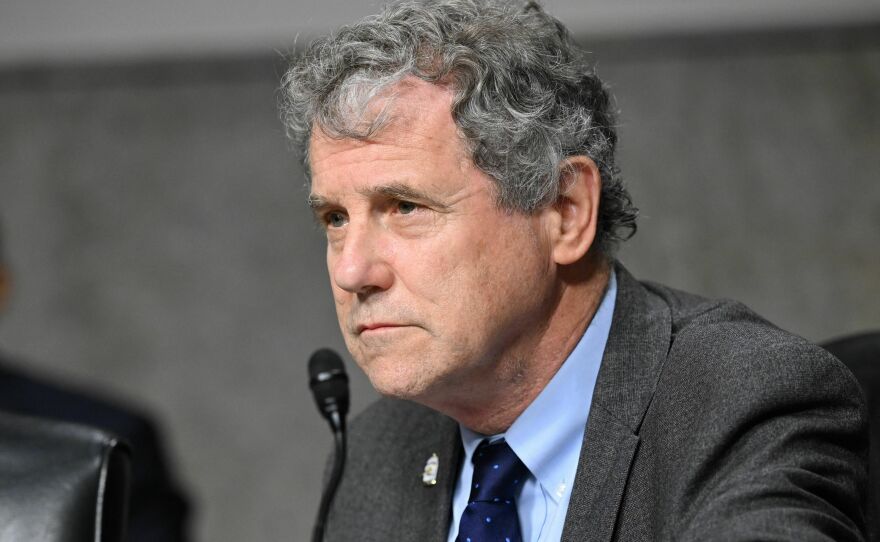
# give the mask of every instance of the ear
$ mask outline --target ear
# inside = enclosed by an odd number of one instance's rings
[[[560,194],[555,204],[546,210],[552,215],[549,221],[553,260],[559,265],[567,265],[575,263],[586,255],[592,245],[596,235],[601,187],[601,176],[595,162],[588,157],[579,155],[567,158],[562,165],[562,177],[560,181]]]

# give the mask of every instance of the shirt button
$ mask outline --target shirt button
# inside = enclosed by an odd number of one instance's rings
[[[562,498],[564,494],[566,487],[566,486],[565,482],[561,482],[557,487],[555,492],[557,497],[558,498]]]

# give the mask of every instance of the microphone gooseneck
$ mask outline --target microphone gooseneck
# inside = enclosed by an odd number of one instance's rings
[[[321,349],[312,354],[308,366],[310,380],[309,384],[320,412],[328,421],[334,434],[335,448],[333,465],[329,479],[322,496],[313,532],[312,542],[322,542],[329,508],[338,487],[344,467],[346,451],[346,429],[345,420],[349,407],[349,393],[348,380],[342,360],[337,353],[329,349]]]

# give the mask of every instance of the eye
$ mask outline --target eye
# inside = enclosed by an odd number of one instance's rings
[[[399,201],[397,204],[397,209],[400,214],[406,215],[411,213],[415,211],[418,207],[418,205],[412,202],[406,201]]]
[[[339,212],[330,212],[325,215],[324,219],[327,225],[333,228],[338,228],[344,226],[346,222],[346,218],[344,214]]]

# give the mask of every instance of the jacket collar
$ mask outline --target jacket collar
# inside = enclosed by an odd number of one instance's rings
[[[671,336],[671,316],[668,306],[657,297],[652,295],[620,265],[615,264],[618,283],[618,295],[610,333],[596,384],[563,535],[563,541],[606,541],[611,539],[630,468],[639,442],[638,431],[655,390],[658,377],[669,348]]]

